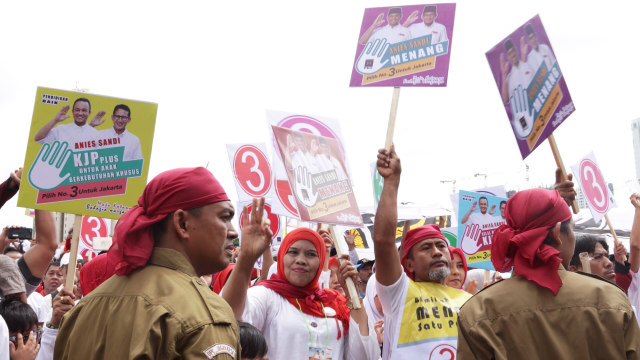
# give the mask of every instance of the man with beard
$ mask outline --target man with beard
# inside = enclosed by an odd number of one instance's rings
[[[105,111],[99,111],[89,124],[87,121],[91,113],[91,106],[90,101],[86,98],[79,98],[74,101],[72,112],[74,122],[57,126],[55,126],[69,118],[67,114],[70,108],[68,105],[63,106],[53,119],[43,126],[35,135],[34,140],[41,144],[50,143],[55,141],[66,142],[71,149],[77,149],[76,143],[80,143],[84,144],[88,141],[94,140],[99,133],[94,127],[98,126],[105,121],[101,118],[105,115]]]
[[[396,253],[397,197],[401,171],[400,161],[392,145],[389,151],[382,149],[378,151],[377,170],[384,179],[384,184],[374,223],[374,232],[373,236],[376,265],[377,292],[385,317],[383,359],[400,359],[423,358],[428,354],[437,353],[454,357],[457,343],[457,310],[471,295],[460,290],[447,287],[443,284],[450,271],[451,256],[448,249],[448,242],[436,225],[426,225],[409,231],[404,239],[402,260]]]
[[[411,39],[411,35],[409,29],[400,24],[400,21],[402,17],[402,9],[399,7],[393,7],[389,9],[387,17],[388,23],[386,26],[380,27],[385,22],[383,13],[379,14],[373,23],[365,32],[361,37],[359,43],[365,46],[368,42],[372,42],[379,39],[384,39],[391,44]]]

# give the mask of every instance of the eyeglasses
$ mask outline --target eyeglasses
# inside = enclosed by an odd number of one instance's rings
[[[608,258],[609,256],[607,252],[595,252],[594,250],[592,258],[591,256],[590,259],[590,260],[601,261],[605,258],[609,259]]]
[[[36,342],[39,344],[41,341],[43,330],[40,328],[35,331],[34,332],[36,336]],[[9,340],[14,343],[14,344],[17,348],[17,335],[12,335],[14,336],[9,336]],[[28,340],[29,336],[29,334],[25,335],[22,335],[23,341],[25,344]]]
[[[113,117],[117,120],[127,120],[130,118],[127,116],[113,115]]]

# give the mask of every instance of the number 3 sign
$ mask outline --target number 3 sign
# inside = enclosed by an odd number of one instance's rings
[[[236,183],[239,201],[251,201],[252,198],[257,197],[267,196],[271,188],[272,180],[272,170],[266,155],[266,146],[263,144],[245,144],[241,145],[233,144],[228,144],[227,148]]]
[[[572,168],[574,175],[577,175],[577,179],[584,194],[593,217],[596,222],[599,222],[602,218],[615,203],[609,191],[603,176],[597,164],[594,153],[590,153],[577,164],[573,165]]]

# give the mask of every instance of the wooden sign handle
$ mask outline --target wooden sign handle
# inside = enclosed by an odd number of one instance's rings
[[[612,235],[614,239],[614,243],[616,246],[620,242],[610,220],[607,213],[606,215],[605,213],[604,217],[606,221]],[[625,254],[623,262],[624,261],[627,262],[627,258]]]
[[[548,139],[554,157],[557,165],[561,169],[562,175],[562,180],[567,180],[567,173],[556,143],[552,133],[547,139]],[[577,201],[576,202],[575,198],[571,206],[574,214],[579,214],[579,209]]]
[[[385,148],[388,152],[393,142],[393,138],[396,119],[397,110],[398,106],[400,91],[400,87],[394,87],[394,93],[393,91],[392,101],[389,120],[388,125],[386,138],[385,143]]]
[[[582,265],[583,271],[583,272],[590,273],[591,273],[589,257],[588,252],[581,252],[579,255],[580,260]]]
[[[82,215],[75,215],[74,223],[73,228],[73,233],[71,241],[71,246],[69,256],[69,263],[67,267],[66,281],[65,282],[64,289],[70,292],[73,292],[73,286],[75,281],[76,267],[78,248],[80,234],[81,230],[82,220]]]
[[[360,297],[358,292],[352,279],[353,278],[348,277],[345,281],[350,298],[353,309],[360,309],[362,306]],[[344,252],[340,243],[337,238],[336,233],[335,226],[329,226],[329,231],[331,235],[337,254],[338,258],[345,253]]]

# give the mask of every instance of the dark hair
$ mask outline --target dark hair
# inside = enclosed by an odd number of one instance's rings
[[[266,355],[268,351],[268,347],[263,335],[257,328],[250,324],[242,321],[238,321],[238,326],[240,331],[241,355],[242,358],[251,358],[262,357]]]
[[[569,226],[571,221],[571,217],[569,219],[562,222],[561,223],[560,229],[560,233],[564,234],[568,234],[569,230]],[[551,236],[550,232],[543,242],[543,243],[547,245],[554,246],[555,242]]]
[[[526,34],[528,35],[533,34],[535,37],[535,33],[531,24],[526,24],[524,28]]]
[[[488,201],[487,197],[483,196],[482,196],[478,199],[478,203],[481,201],[479,200],[485,199],[487,202],[488,205]]]
[[[127,105],[123,104],[119,104],[117,105],[116,105],[113,111],[113,113],[114,115],[116,111],[120,109],[126,111],[127,111],[128,117],[131,117],[131,113],[130,109]]]
[[[422,13],[424,14],[428,12],[433,12],[437,17],[437,10],[435,5],[427,5],[423,8],[423,12]]]
[[[507,201],[504,201],[504,200],[500,202],[499,206],[501,207],[503,203],[504,204],[506,205]]]
[[[60,267],[60,260],[53,259],[49,264],[45,272],[45,274],[46,274],[51,266],[55,266]],[[61,256],[64,255],[63,253]],[[44,279],[44,276],[43,277]]]
[[[504,44],[504,47],[505,51],[510,51],[508,50],[512,49],[516,50],[515,49],[514,45],[511,39],[507,39]]]
[[[595,250],[597,244],[600,243],[604,249],[608,252],[609,250],[608,245],[605,240],[601,237],[596,235],[590,234],[585,234],[576,238],[575,247],[573,255],[569,265],[580,266],[581,268],[582,264],[578,254],[585,252],[592,254]]]
[[[16,247],[9,246],[4,249],[3,254],[5,254],[5,255],[10,252],[18,252],[22,254],[26,253],[23,251],[25,250],[14,248]]]
[[[80,98],[79,98],[74,101],[72,109],[75,108],[75,104],[78,102],[84,102],[88,103],[89,109],[89,113],[91,110],[91,104],[89,100],[86,98],[82,97]]]
[[[36,314],[29,304],[27,304],[18,299],[13,298],[9,299],[5,299],[0,306],[0,314],[4,319],[10,332],[19,332],[21,333],[31,331],[34,325],[38,324],[38,319]]]
[[[392,14],[393,13],[400,14],[398,15],[402,16],[402,9],[399,7],[393,7],[388,10],[388,15]]]

